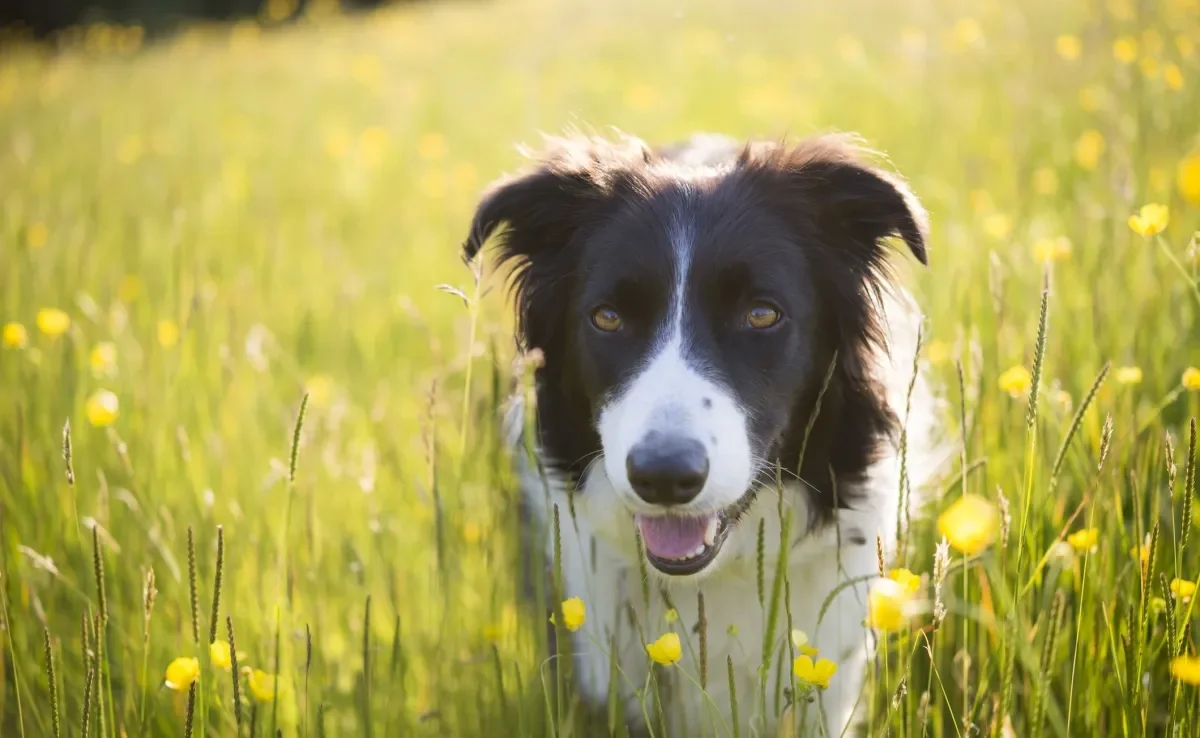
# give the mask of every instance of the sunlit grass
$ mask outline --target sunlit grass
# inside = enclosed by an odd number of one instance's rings
[[[477,196],[487,181],[520,164],[513,144],[573,125],[616,126],[658,143],[701,130],[768,136],[855,129],[905,173],[933,215],[931,269],[904,270],[929,313],[923,364],[937,382],[954,458],[902,537],[903,584],[876,597],[881,654],[871,682],[871,734],[997,734],[1114,735],[1195,731],[1199,672],[1188,584],[1200,577],[1195,539],[1195,455],[1187,421],[1200,413],[1200,33],[1197,3],[855,2],[797,11],[770,5],[518,2],[440,3],[347,17],[322,12],[284,25],[285,2],[258,22],[198,27],[159,41],[130,29],[92,27],[67,34],[62,52],[21,46],[0,52],[0,634],[0,735],[19,735],[99,735],[182,734],[190,712],[193,734],[408,735],[570,734],[577,707],[546,659],[546,612],[519,595],[516,492],[499,438],[500,408],[530,370],[513,359],[510,315],[497,274],[476,279],[457,254]],[[793,642],[782,610],[770,618],[784,683],[813,696],[836,674]],[[705,647],[685,623],[643,623],[649,658],[678,670]],[[725,681],[727,664],[713,662],[683,685]],[[1035,358],[1043,283],[1047,286],[1044,356]],[[781,586],[768,562],[759,588],[768,604]],[[761,702],[781,684],[774,661]],[[934,563],[942,532],[956,548]],[[754,712],[761,698],[745,694],[736,709]],[[970,529],[984,510],[998,528]]]

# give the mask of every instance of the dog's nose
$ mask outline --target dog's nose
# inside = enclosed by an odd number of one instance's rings
[[[697,496],[705,484],[709,469],[709,461],[705,447],[697,439],[681,436],[667,436],[653,431],[635,444],[628,454],[626,462],[627,476],[635,492],[647,502],[660,505],[679,505],[689,502]]]

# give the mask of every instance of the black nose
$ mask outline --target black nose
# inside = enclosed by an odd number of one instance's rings
[[[627,457],[626,464],[628,478],[635,492],[647,502],[662,505],[677,505],[687,503],[696,497],[704,486],[709,470],[708,456],[704,446],[696,439],[683,436],[672,436],[651,432],[633,446]]]

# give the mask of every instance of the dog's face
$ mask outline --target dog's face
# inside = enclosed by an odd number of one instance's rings
[[[546,355],[538,380],[540,439],[549,461],[577,480],[603,476],[607,485],[586,485],[586,494],[609,494],[642,539],[648,562],[661,573],[682,578],[712,571],[725,557],[754,549],[755,532],[736,525],[767,478],[802,472],[797,444],[823,391],[830,396],[832,412],[854,412],[854,393],[871,381],[862,375],[862,354],[879,336],[872,305],[883,273],[886,235],[900,235],[924,262],[920,212],[897,183],[860,163],[841,139],[818,139],[792,148],[755,145],[715,166],[695,166],[655,154],[636,142],[563,141],[532,174],[499,184],[481,204],[467,251],[472,257],[495,227],[507,223],[501,257],[520,260],[515,276],[523,342]],[[831,465],[828,438],[811,445]],[[886,418],[862,419],[876,427]]]

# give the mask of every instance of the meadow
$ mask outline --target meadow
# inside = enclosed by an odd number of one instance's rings
[[[901,533],[902,593],[873,603],[880,654],[865,696],[868,735],[1194,735],[1200,720],[1200,667],[1192,598],[1200,571],[1195,446],[1200,394],[1200,3],[1193,0],[843,2],[838,4],[465,1],[409,5],[345,16],[332,4],[272,0],[261,18],[149,38],[139,27],[89,26],[66,33],[57,51],[6,35],[0,46],[0,700],[0,735],[581,735],[578,706],[546,667],[544,610],[517,595],[517,494],[498,435],[499,408],[529,377],[515,353],[502,275],[463,266],[458,250],[481,188],[522,163],[514,145],[571,126],[617,127],[658,143],[708,129],[745,137],[857,131],[906,175],[932,215],[931,268],[901,270],[929,314],[920,361],[936,382],[954,458]],[[775,715],[787,709],[790,652],[784,644],[767,701]],[[645,623],[652,636],[690,625]]]

